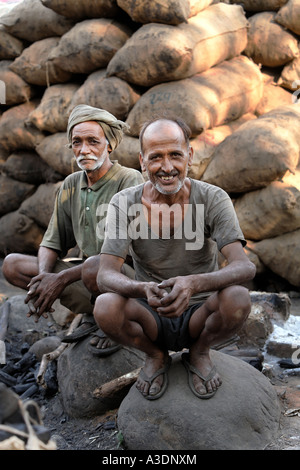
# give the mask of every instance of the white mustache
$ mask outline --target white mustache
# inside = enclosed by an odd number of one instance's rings
[[[77,159],[78,162],[82,162],[80,161],[85,160],[87,159],[96,161],[98,160],[97,157],[96,157],[92,155],[88,154],[89,155],[79,155],[79,157]]]

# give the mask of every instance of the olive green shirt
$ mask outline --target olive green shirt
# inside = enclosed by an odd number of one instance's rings
[[[103,242],[103,234],[97,227],[100,220],[105,218],[108,204],[113,196],[121,190],[145,182],[139,170],[124,167],[113,161],[113,165],[103,177],[89,188],[85,171],[79,171],[69,175],[65,179],[57,195],[54,210],[50,221],[40,246],[48,247],[56,251],[61,258],[65,256],[70,248],[77,246],[81,250],[83,259],[100,253]]]

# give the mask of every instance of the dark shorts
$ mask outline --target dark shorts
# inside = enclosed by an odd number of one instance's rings
[[[172,318],[168,318],[161,316],[149,306],[146,299],[138,298],[138,302],[148,309],[148,310],[153,316],[156,321],[158,329],[158,336],[155,342],[161,349],[173,351],[180,351],[185,348],[189,348],[195,340],[189,335],[189,322],[193,313],[205,302],[200,302],[193,305],[183,312],[183,313],[180,317]]]

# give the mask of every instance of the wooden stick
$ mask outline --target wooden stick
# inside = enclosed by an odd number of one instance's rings
[[[141,370],[141,367],[137,369],[114,379],[108,382],[97,388],[93,392],[93,396],[96,398],[106,398],[111,396],[115,394],[121,390],[125,387],[131,385],[136,381]]]
[[[6,364],[6,348],[5,343],[4,341],[7,330],[8,324],[8,319],[10,312],[10,304],[7,300],[3,305],[3,309],[2,314],[0,318],[0,364]]]
[[[44,377],[49,362],[50,362],[58,358],[66,348],[68,345],[68,343],[62,343],[62,344],[58,346],[55,350],[49,353],[43,354],[39,370],[36,381],[38,385],[42,386],[42,387],[46,388]],[[67,335],[70,335],[79,324],[82,318],[83,314],[77,314],[73,320],[67,332]]]

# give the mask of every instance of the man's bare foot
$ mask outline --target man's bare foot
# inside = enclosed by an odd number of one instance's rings
[[[161,356],[153,357],[147,356],[144,367],[138,377],[136,383],[136,387],[144,397],[150,398],[158,398],[165,390],[167,383],[167,372],[171,362],[171,358],[166,354],[162,354]]]
[[[221,378],[215,368],[210,359],[208,352],[202,353],[191,353],[191,351],[189,355],[183,353],[183,359],[186,367],[188,368],[189,374],[192,374],[193,387],[197,395],[197,393],[204,396],[206,395],[215,393],[217,389],[221,386],[222,382]]]

